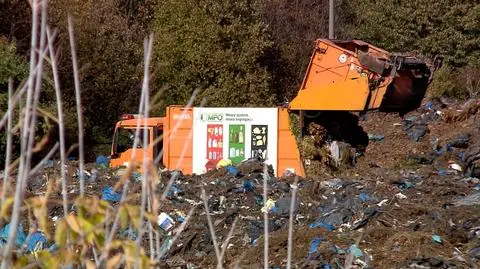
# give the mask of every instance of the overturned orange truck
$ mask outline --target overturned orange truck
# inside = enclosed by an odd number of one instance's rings
[[[386,112],[397,112],[402,115],[419,107],[435,70],[442,64],[440,59],[430,65],[420,58],[403,54],[391,53],[359,40],[342,41],[338,40],[318,39],[316,43],[309,65],[297,96],[286,107],[268,108],[187,108],[180,106],[169,106],[165,117],[144,119],[131,117],[117,122],[111,154],[111,167],[127,165],[132,159],[138,163],[146,158],[171,169],[179,169],[186,173],[203,173],[215,167],[220,159],[230,159],[235,164],[252,157],[260,157],[273,166],[277,177],[288,171],[304,177],[305,173],[295,137],[290,128],[290,113],[300,114],[299,130],[303,129],[305,115],[311,119],[322,112],[341,111],[364,112],[374,110]],[[148,149],[141,148],[144,143],[140,142],[137,149],[132,149],[135,130],[140,121],[140,140],[147,137]]]

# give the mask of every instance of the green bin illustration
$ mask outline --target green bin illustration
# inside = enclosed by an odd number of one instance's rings
[[[231,163],[237,164],[244,160],[245,156],[245,125],[241,125],[233,124],[234,125],[229,125],[229,159],[233,162]]]

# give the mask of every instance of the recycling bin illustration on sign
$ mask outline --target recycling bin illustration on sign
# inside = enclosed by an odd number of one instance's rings
[[[206,157],[208,161],[206,165],[207,170],[213,169],[216,165],[223,157],[223,124],[207,124],[207,155]]]
[[[251,156],[254,157],[259,157],[263,160],[267,159],[268,131],[268,125],[251,125],[251,152],[252,152]]]
[[[192,152],[192,173],[198,174],[202,174],[217,168],[218,163],[223,159],[231,161],[235,165],[240,163],[245,160],[254,157],[261,158],[267,164],[272,166],[274,170],[277,169],[278,113],[278,108],[245,108],[241,107],[235,108],[224,108],[218,107],[212,108],[198,107],[193,109],[193,130],[192,137],[193,141]]]
[[[231,163],[237,164],[244,160],[245,158],[245,125],[242,125],[232,124],[230,125],[229,126],[229,147],[228,145],[229,153],[229,159],[233,162]]]

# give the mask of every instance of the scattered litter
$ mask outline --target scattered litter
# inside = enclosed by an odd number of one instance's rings
[[[131,173],[131,177],[137,182],[141,181],[142,180],[142,176],[139,172],[135,171]]]
[[[478,247],[471,249],[469,252],[469,256],[473,259],[475,259],[480,260],[480,247]]]
[[[176,197],[182,194],[183,194],[183,190],[181,189],[179,185],[175,184],[172,184],[170,189],[169,190],[167,194],[167,197]]]
[[[105,168],[107,168],[109,164],[109,158],[105,156],[101,155],[96,157],[96,165],[101,166]]]
[[[480,192],[479,194],[478,192],[471,195],[461,198],[454,202],[454,205],[459,206],[467,206],[476,205],[480,205]]]
[[[438,175],[442,176],[446,176],[448,174],[447,171],[448,170],[442,169],[438,169]]]
[[[433,235],[432,237],[432,241],[439,244],[443,244],[443,242],[442,238],[438,235]]]
[[[308,254],[308,258],[310,258],[312,254],[316,253],[318,248],[318,247],[323,240],[323,238],[321,237],[315,237],[315,238],[311,240],[309,249]]]
[[[273,213],[282,217],[289,217],[292,199],[291,201],[291,197],[284,197],[279,199],[275,202],[275,206],[272,210]],[[298,209],[298,202],[297,199],[294,203],[294,214]]]
[[[368,134],[368,137],[370,141],[383,141],[385,137],[384,135],[372,134]]]
[[[244,180],[241,187],[233,188],[231,191],[234,193],[244,193],[253,191],[253,190],[255,187],[253,182],[249,180]]]
[[[477,132],[473,131],[470,139],[466,136],[448,140],[447,126],[434,126],[431,116],[423,115],[411,120],[413,126],[422,123],[431,127],[433,143],[420,139],[418,144],[401,135],[397,137],[400,130],[391,128],[392,118],[386,118],[389,130],[378,128],[375,114],[363,124],[370,130],[392,136],[393,141],[375,133],[368,136],[373,145],[365,153],[355,170],[342,167],[332,172],[325,168],[318,177],[298,177],[299,185],[294,208],[294,226],[309,228],[293,238],[296,249],[291,268],[341,268],[347,257],[353,258],[353,268],[448,268],[466,264],[473,268],[480,263],[480,221],[476,218],[475,211],[480,204],[480,167],[480,145]],[[178,170],[158,169],[161,181],[153,185],[152,194],[158,198],[169,179],[175,179],[167,195],[168,200],[152,205],[160,210],[155,214],[155,230],[161,252],[171,250],[161,260],[173,268],[210,268],[215,261],[206,257],[214,252],[199,190],[204,188],[209,197],[208,205],[220,245],[224,242],[229,228],[237,218],[235,233],[226,247],[228,261],[235,260],[242,249],[251,248],[248,259],[242,260],[240,267],[258,268],[262,254],[251,246],[262,245],[264,229],[263,212],[269,212],[268,224],[272,248],[280,247],[277,253],[272,254],[271,267],[285,266],[286,248],[284,244],[288,228],[293,177],[275,177],[272,165],[268,167],[270,177],[267,181],[268,201],[263,203],[263,176],[265,164],[257,159],[250,159],[237,164],[225,160],[217,171],[215,160],[212,171],[203,175],[183,175]],[[118,201],[122,192],[121,188],[114,192],[109,186],[114,186],[124,171],[104,168],[108,159],[98,157],[95,163],[85,164],[85,175],[93,184],[86,184],[85,194],[89,196],[99,196],[103,199]],[[26,192],[28,197],[46,194],[46,179],[58,177],[61,162],[50,160],[43,171],[29,180]],[[33,233],[16,250],[20,253],[58,250],[57,244],[49,245],[41,233]],[[72,192],[71,201],[79,192],[78,170],[73,181],[72,174],[78,168],[78,162],[68,163],[67,192]],[[138,203],[142,174],[133,171],[129,180],[131,203]],[[132,225],[123,229],[118,227],[114,240],[138,240],[138,232]],[[49,216],[55,230],[63,216],[62,205],[48,206]],[[186,221],[187,214],[194,204],[198,209],[178,239],[172,244],[175,229]],[[327,165],[331,164],[329,153],[330,141],[341,138],[330,136],[322,146],[314,148],[316,154],[322,154]],[[413,251],[417,248],[432,250],[416,256]],[[391,251],[392,256],[378,255],[379,251]],[[277,165],[277,175],[288,169]],[[69,210],[76,213],[77,207],[69,204]],[[19,223],[32,223],[23,216]],[[303,253],[298,253],[300,244],[304,244]],[[352,245],[362,232],[362,240]],[[315,158],[310,156],[304,159],[310,159],[313,167]],[[59,195],[59,185],[52,195]],[[0,246],[7,240],[0,238]],[[114,204],[108,210],[119,207]],[[35,224],[29,230],[38,229]],[[148,242],[142,241],[148,250]],[[447,241],[453,243],[442,247]],[[374,148],[380,153],[371,153]],[[304,259],[307,252],[310,259]],[[454,249],[457,244],[461,250]],[[106,193],[101,192],[105,186]]]
[[[415,122],[411,122],[413,121],[407,119],[403,121],[403,127],[404,131],[406,131],[408,137],[416,142],[419,142],[428,132],[428,126],[425,124]]]
[[[455,138],[454,140],[449,142],[447,145],[449,147],[465,149],[469,147],[470,140],[471,138],[471,134],[467,133],[463,134],[461,134],[456,137]]]
[[[361,249],[360,250],[356,244],[354,244],[350,246],[348,252],[353,254],[355,258],[359,258],[363,256],[363,253]]]
[[[463,170],[463,168],[459,165],[455,163],[451,163],[450,165],[449,163],[449,168],[453,169],[454,170],[462,172]]]
[[[377,204],[379,207],[383,206],[387,201],[388,203],[388,199],[385,199],[381,201]]]
[[[244,180],[243,183],[243,187],[245,191],[245,192],[249,192],[253,191],[253,190],[255,187],[253,182],[249,180]]]
[[[401,189],[409,189],[414,187],[413,183],[409,181],[405,180],[398,180],[400,181],[395,181],[391,183],[395,185],[396,185]]]
[[[219,163],[216,164],[216,168],[218,169],[230,166],[232,166],[232,161],[228,159],[223,159],[217,162]]]
[[[187,217],[185,213],[179,210],[176,210],[174,211],[175,215],[175,220],[180,223],[183,223],[185,221],[186,217]]]
[[[378,200],[373,197],[363,192],[362,191],[359,195],[359,197],[360,201],[364,203],[373,201],[377,201]]]
[[[275,206],[276,201],[271,199],[268,199],[264,206],[261,208],[261,212],[264,213],[271,212],[272,210]]]
[[[174,225],[174,220],[167,214],[163,212],[158,216],[157,221],[158,225],[164,230],[167,231],[173,227]]]
[[[102,189],[102,200],[104,200],[114,202],[119,202],[121,199],[121,194],[115,192],[112,187],[106,186]]]
[[[237,168],[234,166],[228,165],[230,166],[226,166],[226,170],[233,176],[235,177],[237,176],[239,172],[238,168]]]
[[[335,163],[336,167],[342,164],[349,166],[354,165],[355,163],[355,154],[353,149],[351,145],[347,143],[339,141],[334,141],[330,144],[329,151],[330,149],[330,154]]]
[[[332,225],[328,223],[326,223],[320,220],[318,220],[308,226],[311,228],[316,228],[318,227],[328,229],[326,230],[331,231],[335,230],[335,227]]]
[[[341,179],[335,178],[334,179],[326,181],[323,181],[319,184],[324,187],[334,189],[338,189],[342,188],[344,183]]]
[[[26,236],[23,229],[22,225],[20,224],[17,229],[16,238],[15,242],[18,247],[22,246],[26,240]],[[4,226],[4,227],[0,229],[0,247],[1,247],[7,243],[10,227],[10,223],[9,223]]]
[[[26,243],[27,245],[27,251],[28,251],[33,253],[44,249],[48,246],[47,245],[48,242],[45,236],[42,232],[33,232],[28,238]]]
[[[86,170],[85,171],[84,169],[82,174],[79,169],[77,169],[75,175],[73,176],[79,179],[89,180],[91,176],[91,173]],[[83,173],[83,178],[82,176]]]
[[[160,249],[160,253],[166,253],[171,246],[172,245],[171,243],[171,239],[170,235],[167,235],[166,238],[162,244],[161,248]]]
[[[97,169],[93,168],[91,171],[91,175],[89,179],[87,179],[91,182],[95,182],[97,179],[99,175],[99,171]]]

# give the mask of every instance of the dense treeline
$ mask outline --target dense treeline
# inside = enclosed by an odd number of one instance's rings
[[[80,74],[87,143],[91,152],[94,145],[109,143],[115,122],[121,113],[137,111],[142,75],[143,39],[152,31],[155,35],[155,41],[151,88],[155,103],[153,113],[161,116],[166,105],[186,103],[194,91],[198,92],[194,103],[212,106],[271,106],[290,100],[295,94],[309,60],[313,42],[317,38],[327,36],[328,0],[195,0],[128,0],[78,1],[58,0],[49,2],[49,25],[56,28],[61,86],[67,114],[67,141],[74,144],[77,133],[73,76],[67,29],[67,14],[71,14],[75,28],[78,59],[81,67]],[[336,0],[336,38],[359,38],[391,51],[413,52],[431,59],[436,55],[444,55],[446,65],[439,71],[430,92],[437,95],[451,95],[462,98],[475,96],[479,90],[480,56],[480,5],[476,0],[450,1],[445,0],[395,1]],[[13,78],[15,88],[20,85],[28,72],[28,60],[30,40],[30,10],[28,1],[20,0],[0,1],[0,111],[6,111],[8,77]],[[41,108],[55,115],[55,104],[51,77],[45,76]],[[4,130],[0,147],[0,160],[4,159]],[[46,128],[49,120],[45,119],[39,128]]]

